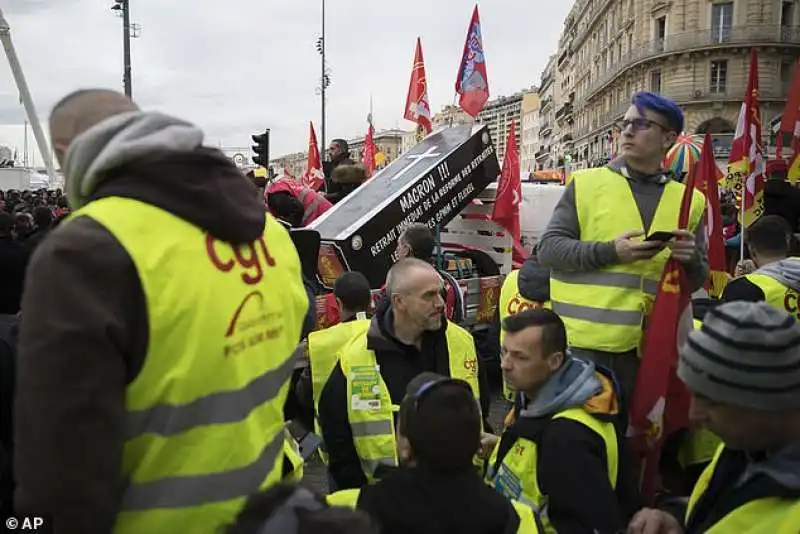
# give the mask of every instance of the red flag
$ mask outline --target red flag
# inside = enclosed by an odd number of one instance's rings
[[[417,123],[426,133],[430,133],[432,129],[431,116],[427,90],[427,83],[421,41],[418,37],[416,48],[414,62],[408,92],[404,118],[410,121]]]
[[[783,142],[784,134],[791,134],[793,138],[792,146],[796,156],[797,150],[795,141],[800,135],[800,61],[799,59],[794,71],[793,79],[789,89],[786,105],[783,112],[780,127],[776,141],[776,157],[780,159],[782,156]]]
[[[704,217],[709,263],[709,275],[705,287],[711,297],[720,298],[728,280],[726,269],[726,255],[723,235],[718,180],[721,173],[715,162],[710,134],[706,134],[700,158],[693,169],[695,185],[706,197],[706,210]]]
[[[456,82],[456,91],[460,96],[459,104],[470,116],[475,117],[482,110],[489,98],[489,86],[482,40],[478,7],[476,4],[471,20],[466,39]]]
[[[368,178],[372,177],[375,171],[375,161],[376,147],[374,141],[374,128],[370,122],[364,144],[363,163]]]
[[[306,169],[301,178],[302,182],[305,186],[317,191],[324,183],[324,175],[322,167],[320,154],[315,131],[313,126],[313,122],[310,122],[310,135]]]
[[[750,66],[748,84],[740,113],[729,159],[727,185],[740,192],[743,205],[740,221],[743,227],[747,228],[763,214],[763,190],[765,178],[765,161],[763,152],[761,118],[758,95],[758,65],[756,49],[752,47],[750,55]]]
[[[526,259],[528,255],[521,245],[521,234],[519,214],[519,207],[522,196],[519,159],[516,144],[516,127],[515,120],[512,120],[508,135],[504,160],[495,201],[492,212],[491,220],[503,227],[511,234],[513,242],[513,262],[520,264]]]
[[[631,405],[629,434],[632,439],[632,449],[641,462],[641,474],[642,492],[646,502],[651,503],[657,486],[661,448],[665,439],[675,431],[688,426],[689,396],[688,390],[676,374],[679,347],[683,344],[692,328],[691,292],[683,265],[677,260],[670,258],[667,262],[660,282],[653,309],[648,317],[643,346],[643,354]],[[680,229],[687,227],[694,185],[694,173],[689,174],[678,219]]]

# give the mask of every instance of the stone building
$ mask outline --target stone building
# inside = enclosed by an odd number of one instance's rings
[[[567,19],[555,70],[573,76],[559,90],[568,91],[561,105],[565,106],[574,91],[571,156],[579,165],[595,164],[613,154],[613,126],[626,112],[633,92],[648,89],[671,97],[685,110],[687,134],[712,133],[716,152],[721,160],[727,157],[747,82],[748,53],[754,47],[759,55],[759,79],[763,121],[765,125],[782,112],[794,64],[800,54],[800,33],[797,0],[578,0]],[[569,107],[560,115],[566,119]],[[769,130],[765,127],[764,136],[768,138]]]
[[[384,166],[394,160],[403,152],[404,144],[404,138],[409,132],[397,129],[388,129],[374,132],[374,141],[377,149],[377,153],[382,153],[385,159],[379,168]],[[365,137],[359,137],[359,138],[348,140],[351,157],[355,162],[360,163],[363,158],[363,154]]]
[[[519,152],[520,168],[523,173],[536,170],[536,155],[539,145],[539,131],[540,125],[539,116],[539,112],[541,101],[538,93],[532,92],[524,95],[522,104],[520,128],[521,132]]]

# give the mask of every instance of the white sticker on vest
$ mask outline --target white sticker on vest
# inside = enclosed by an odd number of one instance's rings
[[[519,499],[522,494],[522,488],[520,479],[504,464],[502,463],[494,480],[494,487],[496,491],[511,499]]]

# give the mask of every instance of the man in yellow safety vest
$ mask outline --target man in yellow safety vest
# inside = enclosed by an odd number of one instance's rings
[[[312,332],[303,343],[301,349],[305,353],[307,365],[295,387],[295,393],[303,405],[313,412],[314,426],[316,434],[321,435],[318,413],[320,400],[325,384],[336,366],[339,352],[355,337],[366,332],[371,324],[366,314],[371,305],[371,292],[368,280],[361,272],[346,272],[339,277],[334,284],[333,291],[339,310],[340,322],[328,328]],[[321,446],[320,451],[323,462],[327,464],[327,456]]]
[[[40,244],[29,267],[19,348],[16,414],[17,505],[20,512],[47,516],[60,534],[138,534],[148,532],[210,532],[233,520],[251,494],[281,481],[285,437],[283,413],[294,363],[292,356],[310,303],[302,282],[299,258],[287,231],[263,210],[249,181],[219,150],[202,147],[203,132],[187,122],[158,113],[143,112],[125,96],[110,90],[84,90],[66,96],[52,111],[50,127],[54,150],[64,173],[72,216]]]
[[[558,315],[548,309],[531,309],[508,317],[504,322],[505,335],[501,365],[504,379],[518,392],[512,419],[501,437],[484,435],[484,454],[490,453],[487,482],[508,498],[520,501],[540,513],[546,532],[614,532],[624,527],[639,507],[638,497],[624,451],[624,426],[614,381],[597,370],[592,362],[572,357],[567,349],[565,327]]]
[[[650,509],[640,511],[631,523],[628,532],[632,534],[661,533],[676,534],[795,534],[800,531],[800,333],[798,322],[786,312],[762,302],[737,301],[714,307],[705,317],[703,327],[690,333],[687,342],[681,350],[678,374],[692,393],[691,418],[720,437],[723,443],[695,486],[687,506],[678,507],[670,512]]]
[[[685,187],[660,168],[664,157],[684,127],[683,113],[673,101],[654,93],[640,92],[633,96],[632,104],[618,125],[620,158],[611,161],[607,166],[574,172],[539,244],[539,260],[551,270],[551,308],[565,320],[573,355],[590,359],[613,370],[619,379],[626,399],[631,397],[639,364],[638,356],[646,315],[652,304],[663,269],[670,255],[683,263],[693,290],[701,287],[707,277],[708,265],[702,221],[705,199],[699,191],[693,191],[688,228],[678,230],[678,216]]]
[[[398,466],[395,438],[395,417],[410,380],[422,372],[429,371],[464,380],[471,385],[474,397],[482,399],[483,411],[487,413],[488,391],[472,335],[461,327],[443,318],[444,302],[441,295],[442,281],[434,267],[420,259],[408,258],[393,264],[387,278],[387,296],[376,311],[368,330],[357,336],[341,350],[339,360],[323,390],[319,405],[320,424],[329,459],[329,471],[338,489],[358,488],[374,481]]]
[[[760,217],[750,228],[745,230],[745,240],[753,260],[758,270],[735,279],[728,283],[722,296],[723,302],[740,301],[764,301],[777,308],[786,311],[800,321],[800,258],[788,257],[791,235],[791,228],[784,218],[774,215]]]

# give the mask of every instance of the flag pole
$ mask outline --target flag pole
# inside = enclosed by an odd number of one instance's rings
[[[743,177],[743,184],[741,201],[740,216],[741,227],[740,232],[740,262],[744,261],[745,243],[744,239],[745,221],[745,202],[747,183],[747,177]]]

